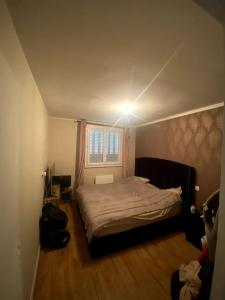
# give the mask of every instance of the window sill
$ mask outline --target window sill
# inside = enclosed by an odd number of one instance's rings
[[[85,169],[98,168],[105,168],[118,167],[122,167],[122,163],[117,163],[119,164],[104,164],[98,165],[100,164],[94,165],[85,165]]]

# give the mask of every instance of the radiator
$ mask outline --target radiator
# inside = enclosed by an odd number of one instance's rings
[[[99,175],[95,176],[95,184],[103,184],[112,183],[114,182],[114,178],[113,174],[109,174],[107,175]]]

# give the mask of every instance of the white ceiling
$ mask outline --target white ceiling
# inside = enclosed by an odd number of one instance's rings
[[[136,103],[136,109],[135,113],[140,119],[131,118],[131,122],[138,124],[151,121],[193,109],[224,101],[225,97],[224,84],[225,80],[224,63],[224,32],[221,25],[191,0],[88,0],[60,0],[42,0],[38,1],[8,0],[8,4],[20,41],[41,94],[52,116],[68,118],[73,118],[114,123],[121,114],[117,106],[127,100],[134,101],[141,92],[160,70],[172,55],[172,59],[151,86]],[[124,123],[125,119],[120,120]]]

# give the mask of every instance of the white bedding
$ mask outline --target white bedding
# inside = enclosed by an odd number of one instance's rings
[[[88,240],[91,241],[94,236],[102,236],[127,230],[138,226],[142,226],[151,223],[156,220],[164,219],[180,213],[181,203],[180,193],[173,190],[162,190],[148,183],[147,184],[135,177],[129,177],[116,183],[110,184],[98,185],[82,186],[77,189],[78,200],[80,209],[87,233]]]

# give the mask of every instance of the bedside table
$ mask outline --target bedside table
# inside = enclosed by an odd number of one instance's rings
[[[70,201],[72,197],[72,187],[66,187],[63,191],[62,190],[60,195],[62,200],[65,200]]]
[[[60,200],[58,197],[51,196],[49,197],[45,197],[44,202],[44,204],[51,203],[55,205],[57,208],[59,206]]]
[[[202,218],[201,219],[201,214],[198,212],[194,212],[196,213],[191,213],[187,215],[185,225],[186,240],[193,244],[195,246],[199,249],[202,250],[201,239],[202,236],[205,235],[205,231],[204,222]]]

